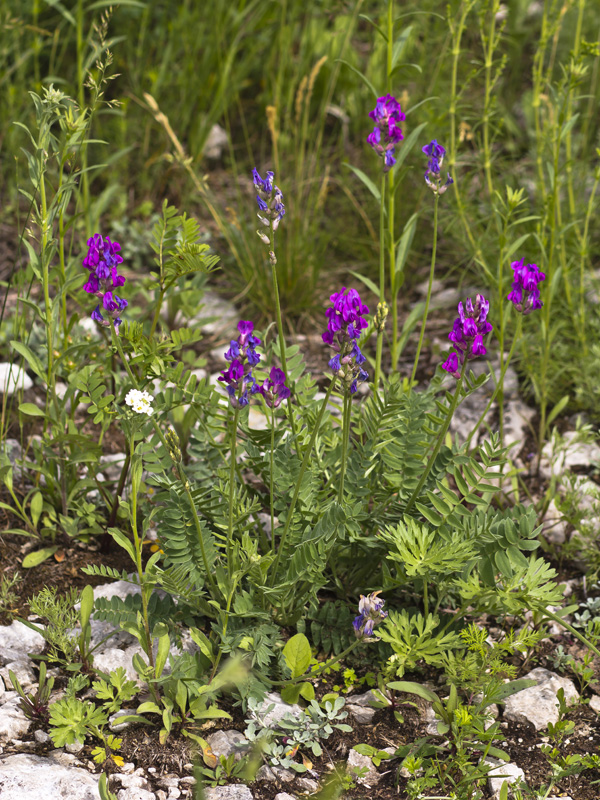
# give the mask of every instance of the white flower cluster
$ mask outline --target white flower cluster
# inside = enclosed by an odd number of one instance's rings
[[[151,405],[150,405],[154,398],[148,392],[135,389],[131,389],[125,397],[125,403],[138,413],[144,413],[148,415],[152,414],[154,410]]]

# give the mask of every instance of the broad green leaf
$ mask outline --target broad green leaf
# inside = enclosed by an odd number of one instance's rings
[[[302,633],[298,633],[289,639],[283,650],[283,655],[290,670],[292,678],[297,678],[304,674],[310,666],[311,656],[311,651],[309,642],[306,636]]]
[[[350,271],[352,275],[362,282],[376,297],[379,297],[380,291],[379,289],[372,280],[354,271]]]
[[[33,496],[30,503],[30,510],[33,526],[37,528],[37,526],[43,510],[43,497],[41,492],[37,491]]]
[[[363,171],[351,164],[345,163],[344,165],[354,173],[371,193],[376,200],[380,203],[381,199],[381,194],[379,189],[376,185]]]
[[[26,403],[21,403],[19,406],[19,411],[24,414],[29,416],[46,417],[45,412],[32,402],[28,402]]]
[[[33,568],[49,558],[58,550],[58,546],[50,546],[39,550],[38,550],[28,554],[23,560],[22,565],[23,568]]]
[[[402,692],[410,694],[414,694],[430,702],[439,702],[438,696],[432,691],[418,683],[407,681],[395,681],[387,684],[387,688],[391,689],[395,691]]]
[[[27,362],[29,366],[41,379],[45,381],[46,377],[42,363],[40,360],[26,344],[15,340],[11,340],[10,344]]]

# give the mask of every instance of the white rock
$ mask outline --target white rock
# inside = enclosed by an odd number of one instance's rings
[[[561,544],[565,542],[567,535],[567,525],[561,512],[559,511],[553,498],[550,502],[543,523],[543,531],[544,535],[549,542],[553,544]]]
[[[49,759],[27,754],[18,754],[6,758],[0,762],[0,795],[3,800],[39,800],[44,797],[50,800],[98,800],[97,777],[92,775],[86,770],[56,763]]]
[[[348,703],[345,708],[358,724],[371,724],[376,713],[376,709],[352,704]]]
[[[592,697],[589,704],[590,708],[596,712],[598,714],[600,714],[600,696],[596,695],[592,695]]]
[[[500,792],[504,783],[512,784],[516,782],[520,779],[524,779],[524,771],[519,767],[513,764],[501,762],[497,759],[492,759],[488,758],[486,763],[491,763],[495,765],[488,773],[488,786],[493,796],[494,800],[498,800],[500,796]]]
[[[148,781],[143,775],[135,774],[126,774],[116,773],[113,777],[116,783],[120,784],[123,789],[141,789],[148,790],[150,789],[150,785]]]
[[[302,713],[302,708],[297,704],[291,705],[284,702],[279,694],[275,692],[266,693],[264,700],[258,708],[258,712],[266,726],[270,726],[271,724],[280,720],[287,714],[291,714],[299,719]],[[270,704],[274,706],[268,713],[265,713]]]
[[[0,707],[0,745],[19,738],[27,732],[30,726],[30,721],[26,718],[24,713],[18,705],[19,700],[18,696],[5,703]],[[0,777],[0,787],[2,786]],[[2,796],[1,790],[0,796]]]
[[[235,754],[235,761],[241,760],[242,755],[249,749],[249,743],[245,736],[240,732],[235,730],[229,730],[227,731],[219,731],[212,734],[207,737],[207,741],[214,755],[218,758],[221,756],[227,757],[232,754]]]
[[[367,770],[362,777],[357,777],[357,783],[367,787],[376,785],[379,781],[381,776],[377,771],[369,757],[359,754],[354,748],[349,751],[347,762],[347,772],[353,775],[353,768],[363,768]]]
[[[145,653],[137,643],[124,649],[116,648],[109,648],[100,653],[94,654],[94,668],[99,671],[109,673],[119,667],[123,667],[129,679],[138,682],[140,678],[133,667],[132,660],[133,656],[137,653],[145,660],[147,660]]]
[[[0,362],[0,394],[5,394],[9,396],[13,395],[16,389],[26,391],[32,388],[33,382],[24,370],[16,363],[12,364],[8,362]]]
[[[212,126],[203,148],[203,156],[209,159],[218,159],[221,157],[223,150],[228,144],[229,139],[226,131],[219,125],[215,123]]]
[[[156,800],[156,795],[152,792],[142,788],[126,788],[118,791],[117,796],[118,800]]]
[[[210,788],[206,788],[204,791],[205,800],[253,800],[253,796],[250,790],[247,786],[239,784],[232,784],[232,785]]]
[[[101,456],[100,463],[103,472],[109,480],[114,481],[119,480],[126,457],[126,453],[117,453],[111,453]]]
[[[304,792],[308,792],[313,793],[318,790],[318,784],[316,780],[309,778],[303,777],[299,777],[296,781],[296,785]]]
[[[248,417],[248,428],[255,430],[266,430],[269,426],[269,421],[265,415],[257,406],[250,406]]]
[[[540,472],[544,478],[549,479],[553,476],[559,476],[575,467],[587,467],[600,461],[600,447],[594,443],[586,443],[579,441],[579,433],[575,431],[566,431],[562,437],[563,443],[558,442],[555,438],[546,443],[542,451],[542,458],[540,466]]]
[[[11,662],[20,661],[26,661],[29,653],[39,654],[43,651],[45,644],[43,636],[20,622],[16,620],[9,626],[0,627],[0,665],[3,666]]]
[[[84,743],[76,741],[74,743],[65,745],[65,749],[67,753],[74,755],[78,755],[84,748]]]
[[[278,793],[275,797],[274,800],[298,800],[295,796],[290,794],[286,792],[280,792],[282,793]]]
[[[543,668],[536,668],[523,677],[537,681],[537,685],[523,690],[506,699],[504,719],[521,723],[531,722],[538,731],[545,729],[551,721],[554,725],[559,719],[557,693],[559,689],[563,688],[567,704],[578,699],[579,695],[572,681],[557,674]]]
[[[522,448],[525,437],[529,429],[531,421],[535,415],[536,410],[528,406],[519,399],[515,399],[508,402],[505,409],[504,416],[504,441],[512,456],[516,456]]]
[[[274,767],[266,765],[263,765],[258,771],[255,779],[264,781],[273,782],[277,781],[281,782],[288,783],[294,780],[297,774],[291,770],[280,767]]]
[[[40,744],[48,744],[51,740],[50,736],[44,731],[39,729],[34,732],[34,737],[36,742]]]
[[[10,662],[0,669],[0,676],[6,686],[11,686],[11,682],[9,674],[9,670],[12,672],[24,691],[29,692],[37,682],[37,678],[33,669],[31,661],[19,660],[18,661]]]
[[[221,334],[226,335],[229,339],[234,338],[237,334],[237,323],[239,320],[239,316],[238,312],[233,304],[214,293],[215,292],[205,292],[204,299],[204,306],[200,311],[190,322],[189,327],[200,325],[203,333],[216,335]]]
[[[117,732],[123,731],[133,723],[131,722],[119,722],[118,720],[123,717],[135,714],[135,709],[121,709],[113,714],[109,717],[109,726],[112,731]]]

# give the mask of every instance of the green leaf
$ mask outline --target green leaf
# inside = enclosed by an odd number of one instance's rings
[[[30,510],[33,526],[37,528],[38,523],[43,510],[43,497],[41,492],[37,491],[33,496],[30,503]]]
[[[28,554],[23,560],[22,565],[23,568],[33,568],[49,558],[58,550],[58,546],[50,546]]]
[[[554,420],[565,408],[569,401],[569,395],[565,395],[558,402],[551,411],[548,416],[546,425],[549,426]]]
[[[405,224],[402,235],[398,244],[396,252],[395,278],[397,281],[399,276],[403,273],[407,256],[411,246],[415,231],[418,217],[418,213],[414,213]]]
[[[300,686],[297,684],[292,684],[284,687],[281,692],[281,696],[283,701],[291,705],[293,705],[297,703],[300,696]]]
[[[19,411],[24,414],[29,416],[46,417],[45,412],[32,402],[28,402],[26,403],[21,403],[19,406]]]
[[[131,558],[134,563],[136,562],[136,558],[135,549],[133,544],[126,535],[116,528],[111,528],[107,530],[113,538],[121,547],[127,551]]]
[[[379,95],[373,85],[363,73],[358,69],[348,62],[342,59],[338,59],[338,61],[346,66],[358,76],[365,84],[370,90],[374,98],[377,99]]]
[[[360,169],[348,163],[343,164],[352,171],[361,181],[371,193],[378,202],[381,202],[381,194],[379,189],[373,181]]]
[[[94,605],[94,596],[93,587],[90,585],[86,585],[82,592],[80,602],[80,624],[83,631],[87,627]]]
[[[290,670],[292,678],[297,678],[304,674],[310,666],[311,656],[311,651],[309,642],[306,636],[302,633],[298,633],[289,639],[283,650],[283,655]]]
[[[362,282],[376,297],[379,297],[380,291],[373,281],[365,276],[353,271],[350,271],[352,275]]]
[[[300,694],[303,698],[309,702],[315,698],[315,691],[313,685],[308,682],[300,684]]]
[[[46,377],[42,363],[32,350],[25,344],[15,340],[10,340],[11,347],[19,353],[27,362],[29,366],[36,375],[45,381]]]
[[[433,692],[427,688],[417,683],[408,681],[395,681],[387,684],[387,688],[400,692],[411,694],[414,694],[430,702],[439,702],[439,697]]]
[[[158,641],[158,648],[155,666],[155,674],[158,679],[161,676],[165,666],[169,654],[170,644],[170,640],[169,633],[167,632],[161,636]]]

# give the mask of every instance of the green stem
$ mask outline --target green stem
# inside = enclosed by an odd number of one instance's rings
[[[277,571],[286,542],[293,515],[300,491],[302,482],[316,439],[324,413],[336,382],[336,378],[333,376],[325,397],[323,400],[312,430],[310,439],[303,458],[291,501],[277,551],[277,554],[273,565],[272,576],[272,581],[274,581],[277,575]]]
[[[156,329],[162,306],[165,290],[161,285],[161,287],[158,300],[155,309],[152,321],[149,337],[150,341],[152,340]]]
[[[381,180],[380,197],[380,224],[379,257],[379,300],[382,305],[385,301],[385,204],[384,206],[386,179],[385,174],[382,174]],[[383,342],[383,327],[377,331],[376,365],[374,381],[374,390],[378,391],[381,374],[381,366]]]
[[[287,364],[285,338],[282,319],[279,292],[276,266],[277,262],[274,249],[274,232],[271,224],[270,231],[270,245],[272,256],[270,259],[271,264],[273,288],[275,297],[276,313],[280,351],[280,358],[282,369],[285,374],[287,383],[293,395],[293,386],[290,378]],[[294,415],[292,402],[290,400],[287,405],[289,418],[293,436],[296,437],[297,433],[295,416]]]
[[[511,361],[514,354],[517,342],[520,341],[522,330],[522,318],[519,314],[517,321],[517,329],[507,358],[501,368],[501,371],[494,390],[486,407],[468,437],[465,444],[465,448],[468,448],[473,437],[483,422],[489,411],[497,396],[502,393],[504,378]]]
[[[341,467],[338,497],[338,502],[342,505],[344,494],[344,486],[348,449],[348,444],[350,433],[351,407],[351,395],[347,390],[344,398],[342,428],[342,448]]]
[[[228,523],[228,528],[226,544],[227,567],[229,576],[231,578],[233,570],[231,545],[233,536],[233,514],[235,482],[236,452],[237,436],[237,432],[239,416],[239,408],[235,408],[234,412],[231,436],[230,473]]]
[[[437,244],[438,214],[439,195],[435,193],[434,204],[433,239],[432,253],[427,294],[423,320],[411,376],[411,382],[414,382],[423,342],[428,314],[430,305],[435,268]]]
[[[429,459],[419,482],[412,494],[405,508],[405,513],[408,513],[417,499],[425,483],[440,450],[447,432],[449,428],[452,417],[458,404],[468,361],[469,360],[465,357],[462,367],[461,374],[456,386],[455,392],[445,421],[438,435],[435,447]]]

